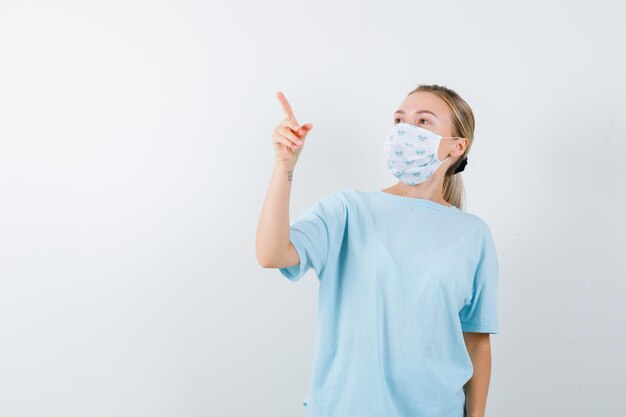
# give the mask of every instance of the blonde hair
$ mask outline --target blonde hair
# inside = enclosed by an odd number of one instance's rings
[[[446,87],[433,84],[434,85],[420,85],[407,95],[420,91],[425,91],[435,94],[446,102],[451,110],[452,116],[452,131],[451,136],[458,136],[468,138],[468,144],[463,155],[457,156],[453,163],[446,172],[444,176],[443,191],[443,197],[446,201],[464,211],[465,201],[465,192],[461,172],[454,174],[455,169],[461,164],[463,157],[467,157],[473,142],[475,123],[474,115],[469,105],[454,91]]]

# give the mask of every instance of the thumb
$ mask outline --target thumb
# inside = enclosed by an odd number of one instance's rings
[[[300,127],[300,128],[298,131],[299,134],[306,135],[313,127],[314,126],[310,123],[308,123],[304,125]]]

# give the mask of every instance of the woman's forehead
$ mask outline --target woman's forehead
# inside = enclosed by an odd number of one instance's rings
[[[400,108],[406,112],[408,111],[413,112],[422,110],[426,110],[434,113],[439,117],[444,114],[449,112],[447,104],[445,101],[436,95],[429,92],[424,92],[420,91],[409,95],[402,101]]]
[[[428,112],[434,113],[435,117],[441,122],[446,123],[450,121],[450,110],[446,102],[436,95],[429,92],[420,92],[422,91],[413,93],[405,98],[397,110],[401,110],[404,115],[414,116],[416,113],[431,116]]]

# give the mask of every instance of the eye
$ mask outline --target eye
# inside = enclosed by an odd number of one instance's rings
[[[421,121],[425,121],[429,123],[427,124],[430,124],[430,121],[428,119],[422,118],[418,120],[418,124],[420,124]],[[402,121],[403,120],[399,118],[395,118],[394,121],[394,123],[397,123]]]

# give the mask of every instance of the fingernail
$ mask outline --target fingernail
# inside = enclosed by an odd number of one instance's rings
[[[303,143],[302,140],[298,140],[295,142],[299,145],[301,145]]]
[[[298,126],[297,124],[295,127],[295,130],[299,130],[300,128],[299,124]]]

